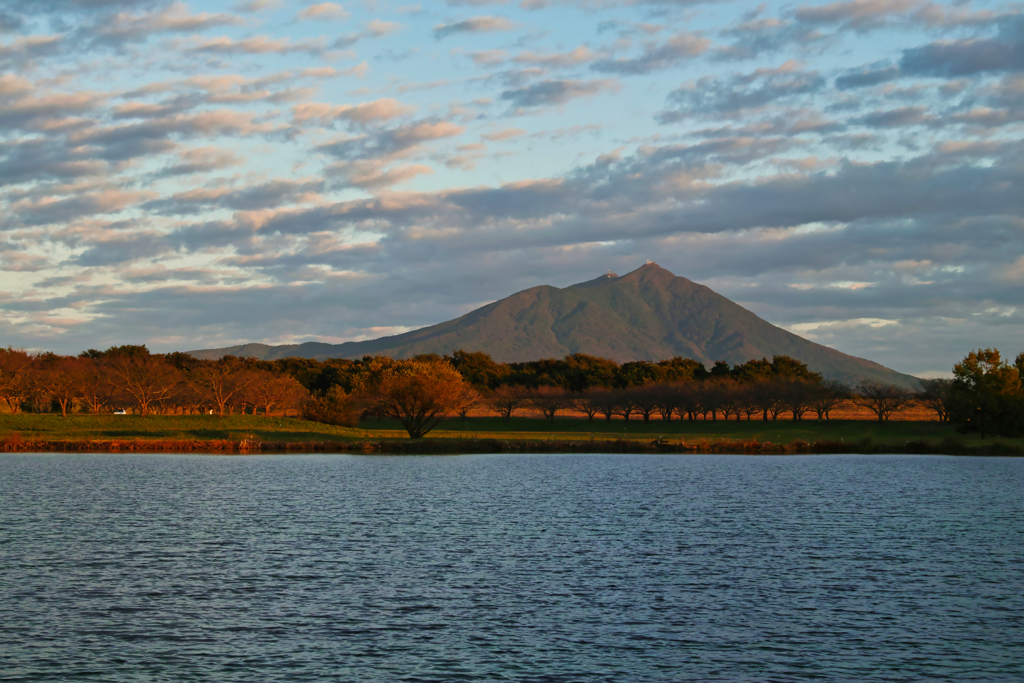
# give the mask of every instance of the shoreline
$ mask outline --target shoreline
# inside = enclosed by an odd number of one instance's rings
[[[32,439],[0,439],[0,453],[201,453],[215,455],[253,455],[305,453],[384,455],[446,455],[497,453],[633,453],[784,455],[871,454],[897,454],[1024,457],[1024,449],[994,439],[988,444],[969,446],[956,439],[945,439],[939,442],[911,441],[904,443],[876,442],[869,438],[856,441],[794,441],[785,443],[727,440],[722,441],[671,439],[565,440],[430,438],[417,440],[401,439],[389,440],[273,442],[254,440],[204,439]]]

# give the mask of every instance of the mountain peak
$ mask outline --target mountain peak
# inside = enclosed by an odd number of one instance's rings
[[[918,380],[879,365],[812,342],[773,325],[717,293],[648,261],[637,269],[621,277],[610,271],[596,279],[563,288],[544,286],[531,288],[484,306],[457,319],[391,337],[337,345],[319,344],[279,347],[238,347],[193,352],[199,358],[214,358],[243,351],[264,358],[299,356],[317,358],[354,358],[380,354],[402,359],[424,353],[448,354],[457,349],[487,352],[498,362],[516,362],[584,353],[621,362],[636,360],[660,360],[680,355],[708,365],[720,360],[734,364],[776,355],[790,356],[808,364],[811,370],[850,384],[865,379],[914,387]]]
[[[629,279],[646,281],[655,278],[659,280],[673,280],[678,277],[673,273],[653,262],[648,260],[646,263],[635,270],[619,278],[621,280]]]

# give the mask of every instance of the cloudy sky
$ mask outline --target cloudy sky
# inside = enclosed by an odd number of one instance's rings
[[[154,351],[183,350],[252,341],[280,343],[366,339],[434,324],[538,283],[561,286],[638,267],[648,259],[730,297],[773,323],[835,348],[919,375],[941,374],[973,347],[996,346],[1014,356],[1024,344],[1024,3],[896,0],[772,3],[683,0],[452,0],[447,3],[103,0],[3,0],[0,20],[0,343],[66,353],[123,343],[148,343]]]

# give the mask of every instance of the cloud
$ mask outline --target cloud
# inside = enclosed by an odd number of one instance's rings
[[[324,189],[324,180],[304,180],[296,181],[280,179],[251,185],[238,189],[224,187],[208,188],[198,188],[173,195],[168,198],[150,201],[142,205],[143,210],[154,214],[173,215],[184,215],[197,214],[209,208],[217,207],[240,211],[252,211],[269,208],[275,208],[282,205],[314,200]]]
[[[814,26],[809,26],[788,18],[766,17],[759,16],[765,5],[745,15],[742,21],[722,31],[721,36],[734,40],[731,44],[720,46],[714,49],[716,60],[743,60],[754,59],[766,53],[776,53],[792,46],[806,49],[827,39],[827,35]]]
[[[193,33],[220,26],[243,24],[241,19],[233,15],[223,13],[215,14],[207,13],[191,14],[184,3],[176,2],[168,7],[157,11],[138,14],[124,12],[105,17],[84,31],[96,44],[119,45],[126,43],[146,41],[152,35],[162,33]]]
[[[803,71],[797,62],[788,62],[777,68],[764,68],[745,75],[740,75],[727,79],[703,77],[671,92],[666,101],[674,108],[661,111],[656,118],[660,123],[670,123],[698,116],[726,115],[733,116],[752,109],[760,109],[781,100],[815,93],[825,87],[825,79],[816,71]]]
[[[366,35],[378,38],[386,36],[403,28],[402,24],[395,22],[391,22],[374,19],[366,23],[365,30]]]
[[[128,192],[116,189],[109,189],[91,193],[85,193],[72,197],[61,199],[54,197],[47,197],[39,200],[18,202],[13,205],[12,212],[20,224],[32,226],[60,223],[85,216],[116,213],[137,203],[141,200],[153,197],[155,193],[148,191]]]
[[[413,112],[415,108],[404,104],[392,98],[382,98],[374,101],[352,105],[333,105],[322,103],[305,103],[292,107],[293,121],[298,124],[312,123],[328,128],[340,120],[356,126],[363,126],[403,116]]]
[[[835,25],[845,29],[864,31],[882,26],[892,15],[902,15],[919,6],[917,0],[851,0],[844,2],[836,2],[826,5],[810,6],[806,5],[798,7],[793,11],[794,17],[804,24]]]
[[[490,50],[488,51],[470,53],[470,56],[475,65],[483,67],[496,65],[508,60],[508,53],[504,50]]]
[[[591,65],[593,69],[600,72],[636,75],[649,73],[653,71],[670,68],[676,66],[685,60],[700,56],[709,50],[712,44],[710,40],[694,33],[683,32],[675,35],[662,43],[648,43],[640,56],[629,59],[607,59],[598,61]]]
[[[432,169],[428,166],[417,164],[399,166],[385,170],[382,163],[370,160],[357,160],[336,163],[327,168],[327,173],[331,176],[342,180],[345,185],[367,190],[372,190],[392,186],[406,182],[420,175],[433,173]]]
[[[501,141],[521,136],[525,134],[526,130],[515,128],[509,128],[482,135],[481,138],[491,141]]]
[[[902,72],[907,74],[948,78],[955,78],[989,72],[1024,71],[1024,20],[1019,20],[1008,28],[1004,27],[1000,37],[992,39],[968,39],[953,41],[938,41],[920,47],[904,50],[899,64]]]
[[[517,25],[507,18],[496,16],[479,16],[451,24],[439,24],[434,27],[433,32],[435,38],[439,40],[451,35],[461,33],[478,33],[502,31],[507,31],[515,29]]]
[[[380,160],[406,156],[425,142],[458,136],[464,132],[465,128],[451,122],[437,119],[426,119],[389,129],[380,130],[358,137],[345,139],[320,145],[317,150],[337,158],[347,160]]]
[[[915,107],[904,107],[895,109],[875,111],[855,120],[863,125],[873,128],[892,128],[931,124],[937,121],[936,117],[929,114],[925,107],[917,106]]]
[[[7,69],[20,70],[25,70],[36,60],[58,55],[63,49],[65,44],[61,36],[53,35],[36,35],[17,39],[9,43],[0,43],[0,67]]]
[[[204,173],[220,170],[241,164],[245,160],[231,151],[215,147],[208,146],[183,150],[179,155],[179,162],[166,167],[157,173],[158,176],[165,177],[180,176]]]
[[[101,105],[105,99],[102,94],[88,91],[69,93],[38,92],[34,89],[30,92],[24,89],[7,97],[0,97],[0,130],[44,130],[62,120],[66,120],[69,116],[92,111]],[[12,87],[13,81],[7,81],[8,87]],[[21,87],[23,81],[18,81],[17,85]]]
[[[608,79],[586,81],[580,80],[545,80],[523,88],[506,90],[501,95],[501,99],[509,102],[514,106],[520,108],[532,108],[565,104],[573,99],[582,98],[589,98],[604,92],[617,90],[619,87],[616,81]]]
[[[56,180],[65,181],[100,175],[106,170],[106,165],[102,159],[85,154],[78,150],[70,150],[60,142],[43,138],[29,138],[21,140],[6,142],[0,149],[0,186],[24,183],[35,180]]]
[[[849,71],[835,79],[835,86],[841,90],[868,87],[895,80],[901,76],[900,68],[888,62],[878,62]]]
[[[550,68],[562,68],[575,66],[593,61],[598,56],[585,46],[581,45],[568,52],[558,53],[537,53],[530,51],[525,51],[516,56],[513,61],[520,63],[533,64]],[[480,56],[486,53],[474,53],[473,58],[475,63],[479,65],[488,63]],[[493,52],[504,54],[501,50]]]
[[[283,5],[283,0],[246,0],[237,4],[232,8],[237,11],[249,13],[261,12],[271,9],[275,9]]]
[[[218,8],[159,0],[6,0],[0,12],[0,265],[10,286],[0,294],[0,325],[6,343],[71,351],[138,338],[163,349],[200,347],[216,341],[290,340],[300,335],[335,339],[439,322],[538,282],[562,287],[612,269],[626,272],[650,257],[739,301],[766,318],[872,359],[948,370],[945,358],[977,343],[1014,345],[1024,332],[1020,287],[1024,97],[1019,8],[867,1],[747,8],[728,3],[567,1],[504,4],[524,16],[442,18],[416,7],[390,9],[338,0],[308,22],[290,20],[321,1],[227,3]],[[343,51],[361,41],[390,40],[400,28],[402,41],[359,55]],[[318,28],[342,4],[353,25],[324,33]],[[531,125],[510,129],[508,117],[526,114]],[[654,116],[672,127],[644,126]],[[898,322],[873,328],[869,318]],[[605,92],[621,95],[577,103]]]
[[[327,48],[324,39],[302,39],[293,41],[289,38],[274,39],[264,35],[238,40],[225,36],[199,42],[189,49],[190,52],[226,55],[253,54],[282,54],[303,53],[316,56],[325,52]]]
[[[329,2],[311,5],[302,10],[296,15],[296,19],[300,21],[307,20],[318,20],[318,21],[347,19],[350,15],[340,4]]]

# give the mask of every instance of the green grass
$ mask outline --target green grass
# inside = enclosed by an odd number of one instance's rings
[[[856,442],[868,438],[877,443],[905,443],[909,441],[939,442],[947,438],[958,438],[968,445],[979,445],[994,441],[991,437],[983,441],[976,435],[960,435],[952,425],[929,421],[895,421],[882,423],[866,420],[798,421],[787,420],[769,421],[670,421],[653,420],[647,423],[632,418],[628,423],[618,418],[612,421],[566,418],[550,421],[532,418],[513,418],[508,422],[496,417],[478,417],[465,419],[448,419],[429,434],[429,438],[479,438],[556,440],[603,439],[641,439],[650,440],[661,437],[674,441],[753,441],[779,443],[827,441]],[[378,421],[372,418],[361,423],[360,427],[371,430],[376,434],[399,436],[400,424],[391,420]],[[997,439],[1002,442],[1024,447],[1024,439]]]
[[[998,441],[1024,449],[1024,439],[981,439],[976,435],[959,435],[951,425],[924,421],[900,421],[888,422],[844,420],[826,421],[679,421],[605,421],[567,418],[550,421],[532,418],[513,418],[509,423],[496,417],[477,417],[465,419],[448,419],[427,436],[432,439],[483,439],[547,441],[561,441],[634,439],[648,441],[661,437],[674,442],[763,442],[780,443],[829,441],[857,443],[870,438],[874,444],[917,442],[937,443],[949,438],[959,439],[967,446],[980,446]],[[371,440],[407,440],[407,434],[396,421],[370,419],[362,422],[359,429],[320,424],[292,418],[239,415],[222,417],[206,415],[182,416],[153,416],[75,415],[64,418],[51,414],[2,414],[0,418],[0,439],[9,438],[15,433],[25,440],[220,440],[239,441],[253,437],[266,442],[355,442]]]
[[[169,439],[194,440],[240,440],[253,437],[270,442],[349,441],[365,439],[367,435],[361,430],[322,424],[292,418],[237,415],[223,417],[208,415],[156,415],[143,417],[131,415],[72,415],[65,418],[51,414],[0,415],[0,439],[15,432],[25,439],[66,440],[146,440]]]

